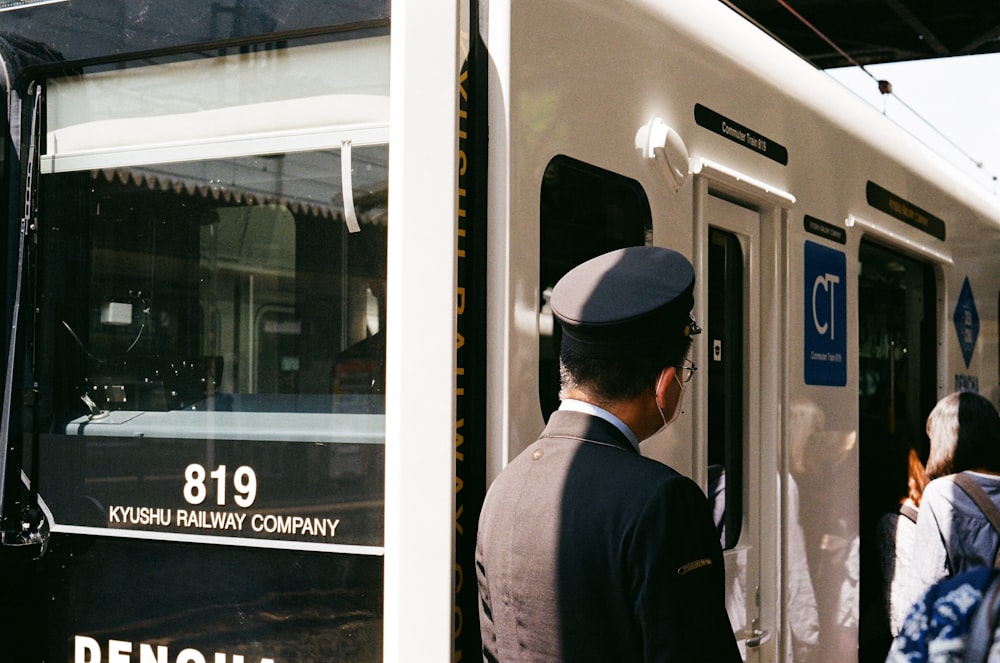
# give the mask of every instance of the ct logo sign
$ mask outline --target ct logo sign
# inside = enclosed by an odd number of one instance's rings
[[[840,283],[840,275],[827,273],[817,276],[813,284],[812,307],[812,317],[816,330],[821,336],[829,333],[831,340],[834,340],[835,332],[834,320],[836,319],[836,313],[835,304],[838,299],[834,292],[834,286]],[[827,318],[823,318],[824,314],[817,309],[817,294],[820,289],[825,290],[825,295],[829,302],[829,314]]]
[[[806,384],[833,386],[845,386],[847,381],[847,293],[846,254],[810,241],[804,243],[804,379]]]

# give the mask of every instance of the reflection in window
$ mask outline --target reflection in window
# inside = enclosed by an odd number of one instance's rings
[[[351,233],[344,218],[339,149],[48,175],[43,183],[42,287],[44,294],[42,333],[46,340],[39,367],[55,385],[53,408],[63,422],[91,411],[241,410],[246,411],[383,412],[387,147],[353,147],[353,194],[360,231]]]

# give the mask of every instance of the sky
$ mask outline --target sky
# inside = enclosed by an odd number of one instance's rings
[[[829,74],[944,156],[989,191],[1000,197],[1000,87],[996,83],[1000,69],[1000,53],[873,65],[826,70]],[[892,95],[880,95],[877,80],[888,80],[892,86]]]

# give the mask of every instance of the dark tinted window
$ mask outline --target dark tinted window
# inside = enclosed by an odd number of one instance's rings
[[[539,392],[541,406],[545,417],[558,408],[560,331],[548,312],[548,298],[555,283],[571,268],[593,257],[614,249],[647,244],[651,237],[651,214],[645,193],[637,181],[560,155],[550,162],[543,177],[541,192],[540,227],[540,287],[542,308],[540,341]]]

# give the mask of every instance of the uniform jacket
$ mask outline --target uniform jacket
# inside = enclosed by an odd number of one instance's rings
[[[541,437],[509,464],[490,488],[480,518],[476,556],[484,661],[605,661],[737,662],[741,660],[725,608],[722,552],[707,499],[695,483],[657,461],[640,456],[619,430],[605,420],[578,412],[555,411]]]

